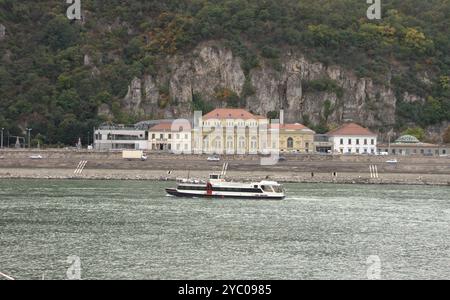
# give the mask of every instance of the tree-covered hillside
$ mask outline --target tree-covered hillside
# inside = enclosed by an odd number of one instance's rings
[[[79,136],[87,138],[87,133],[95,125],[105,121],[98,117],[98,107],[104,103],[112,107],[114,122],[129,123],[153,116],[132,116],[121,111],[120,101],[125,95],[132,78],[154,73],[165,67],[162,61],[166,56],[189,51],[201,41],[220,40],[242,59],[245,72],[258,67],[260,59],[266,59],[276,65],[282,52],[290,48],[301,50],[311,59],[352,69],[359,77],[371,77],[377,82],[393,86],[400,100],[406,91],[426,100],[413,102],[399,101],[397,105],[398,129],[412,123],[424,127],[450,119],[450,0],[383,0],[382,20],[371,21],[366,18],[367,3],[360,0],[158,0],[136,0],[120,1],[82,0],[83,21],[69,21],[65,15],[68,5],[63,0],[35,1],[0,0],[0,23],[6,27],[6,35],[0,41],[0,125],[14,134],[23,134],[25,127],[32,127],[37,139],[49,144],[64,143],[73,145]]]

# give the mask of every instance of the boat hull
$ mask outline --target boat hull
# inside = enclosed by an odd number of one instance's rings
[[[258,196],[254,195],[253,196],[249,195],[226,195],[216,194],[210,195],[201,193],[197,194],[185,193],[177,191],[177,189],[169,188],[170,189],[166,189],[167,194],[177,197],[182,198],[206,198],[225,199],[223,198],[232,199],[237,199],[260,200],[282,200],[286,197],[284,196],[274,196],[262,195]]]

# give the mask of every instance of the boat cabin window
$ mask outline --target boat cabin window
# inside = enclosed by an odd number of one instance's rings
[[[261,186],[261,187],[264,192],[273,193],[273,192],[278,193],[283,193],[283,190],[281,186],[275,186],[263,185],[265,186]]]
[[[276,194],[277,193],[282,193],[283,191],[282,187],[280,186],[273,186],[273,188]]]
[[[220,175],[215,174],[211,174],[213,175],[210,175],[210,179],[220,179]]]
[[[264,185],[262,186],[261,187],[264,192],[274,193],[273,192],[272,187],[268,185]]]

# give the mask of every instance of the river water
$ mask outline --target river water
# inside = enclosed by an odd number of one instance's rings
[[[69,278],[94,279],[370,279],[450,279],[450,187],[286,184],[288,198],[284,201],[263,201],[180,199],[167,197],[163,189],[174,184],[142,181],[72,181],[0,180],[0,271],[19,279],[64,279]]]

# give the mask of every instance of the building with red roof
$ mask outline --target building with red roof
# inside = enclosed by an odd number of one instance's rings
[[[190,122],[186,120],[178,120],[174,121],[164,121],[150,128],[148,133],[149,139],[149,148],[153,151],[168,151],[173,152],[179,154],[187,154],[191,153],[192,137],[192,128]]]
[[[237,120],[240,119],[245,120],[249,120],[253,119],[256,120],[267,119],[266,117],[258,115],[255,115],[243,109],[227,108],[220,108],[212,111],[203,116],[203,120],[207,120],[216,119],[220,120],[231,119]]]
[[[340,127],[327,133],[329,140],[333,146],[333,150],[335,153],[348,154],[375,154],[377,150],[377,135],[368,129],[361,126],[361,125],[354,123],[346,123]]]
[[[206,114],[202,117],[202,122],[201,135],[198,128],[194,128],[193,147],[196,152],[223,154],[254,154],[261,153],[264,144],[259,137],[262,137],[261,131],[264,126],[267,132],[269,121],[266,117],[254,114],[243,109],[233,108],[218,108]]]

